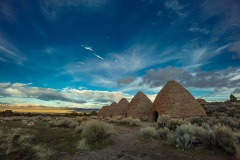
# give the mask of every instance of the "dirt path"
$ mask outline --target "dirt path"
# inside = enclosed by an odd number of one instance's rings
[[[234,158],[233,156],[225,155],[220,155],[216,156],[212,155],[211,156],[207,155],[188,155],[182,151],[174,152],[170,150],[166,150],[163,142],[158,140],[154,140],[146,142],[139,139],[139,128],[119,125],[114,125],[115,133],[111,136],[112,142],[113,140],[113,145],[101,150],[93,151],[88,151],[80,152],[75,155],[68,155],[58,158],[63,159],[75,160],[79,159],[86,160],[113,160],[117,159],[122,160],[158,160],[162,159],[163,160],[177,160],[181,159],[188,160],[199,160],[203,159],[208,160],[233,160]],[[143,124],[144,127],[147,124]]]

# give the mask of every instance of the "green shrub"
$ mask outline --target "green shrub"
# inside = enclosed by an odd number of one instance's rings
[[[186,133],[181,136],[176,138],[176,141],[181,148],[185,150],[189,148],[193,142],[193,141],[195,137],[192,135],[188,133]]]
[[[147,122],[149,120],[149,116],[144,116],[142,119],[142,121]]]
[[[153,127],[144,127],[146,128],[141,128],[140,131],[140,136],[146,139],[151,138],[153,138],[157,136],[157,130]]]
[[[167,123],[167,121],[169,121],[171,119],[169,115],[161,115],[160,117],[159,115],[157,122],[160,128],[165,127]]]
[[[188,118],[188,121],[192,122],[191,123],[191,124],[195,124],[196,125],[201,126],[204,121],[202,118],[198,117],[190,117],[192,118]]]
[[[220,122],[217,118],[213,117],[212,117],[206,122],[211,126],[213,126],[219,124]]]
[[[234,118],[228,117],[223,117],[219,118],[219,123],[221,123],[221,124],[229,127],[233,130],[238,130],[240,127],[240,125],[238,121],[233,119]]]
[[[229,117],[234,117],[234,116],[237,112],[239,110],[235,107],[232,107],[228,108],[227,112],[226,112]]]
[[[65,118],[63,119],[62,119],[58,121],[52,121],[48,122],[48,125],[51,127],[68,128],[70,128],[74,129],[77,125],[78,127],[79,123],[70,119],[66,118]]]
[[[204,147],[204,148],[212,150],[215,149],[216,145],[216,138],[214,130],[210,129],[204,129],[203,133],[202,131],[200,135],[200,140],[202,143]]]
[[[84,127],[85,123],[82,123],[82,124],[76,127],[75,126],[74,132],[77,133],[81,133]]]
[[[166,123],[166,127],[170,128],[169,129],[174,131],[177,127],[181,125],[186,123],[187,122],[179,119],[169,119]]]
[[[78,149],[83,150],[89,150],[90,149],[90,145],[88,143],[87,145],[86,139],[83,139],[79,141],[77,147]]]
[[[113,125],[100,121],[95,120],[91,120],[86,122],[81,134],[83,138],[85,138],[87,143],[92,143],[102,141],[108,138],[113,132]]]
[[[232,130],[223,125],[217,125],[212,129],[214,129],[217,142],[217,146],[220,148],[224,149],[226,152],[230,153],[234,153],[235,151],[234,152],[233,139],[234,138],[233,135]]]
[[[166,140],[168,137],[168,135],[172,132],[166,127],[162,128],[161,127],[158,131],[159,138],[164,139],[162,140]]]
[[[0,130],[0,138],[4,136],[4,134],[1,128]]]
[[[174,146],[174,148],[177,144],[176,143],[176,139],[175,141],[176,138],[174,133],[172,132],[170,132],[167,136],[167,140],[166,144],[170,146]]]
[[[128,118],[124,118],[120,120],[119,123],[123,125],[129,125],[131,121],[132,120]]]
[[[138,119],[134,119],[124,118],[119,121],[117,122],[120,124],[125,125],[136,126],[140,126],[141,121]]]
[[[234,132],[233,135],[234,140],[236,143],[240,143],[240,132]]]
[[[110,123],[118,123],[119,121],[117,119],[111,118],[109,120]]]
[[[56,152],[50,149],[45,146],[39,145],[35,145],[37,146],[32,146],[34,151],[35,151],[37,156],[39,159],[43,159],[43,160],[47,159],[56,153]]]
[[[190,124],[184,124],[178,127],[177,128],[174,133],[175,133],[175,138],[176,142],[181,148],[185,150],[189,148],[194,141],[196,141],[196,139],[195,135],[198,131],[198,127],[195,126]]]
[[[131,119],[130,124],[132,126],[140,126],[141,121],[138,119]]]

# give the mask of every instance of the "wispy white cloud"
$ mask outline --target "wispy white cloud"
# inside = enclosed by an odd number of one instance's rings
[[[75,67],[79,64],[75,62],[63,66],[63,73],[71,75],[76,80],[91,79],[90,84],[95,86],[100,84],[98,82],[92,75],[99,75],[98,79],[104,79],[103,84],[105,84],[104,87],[111,88],[115,85],[116,88],[117,84],[117,81],[127,76],[134,75],[136,72],[155,65],[160,65],[169,61],[174,60],[179,60],[180,55],[176,54],[174,50],[168,49],[161,51],[157,50],[154,46],[148,45],[134,45],[129,48],[120,52],[116,53],[109,53],[105,56],[106,58],[102,61],[94,59],[89,59],[84,62],[84,66],[80,67]],[[168,54],[172,54],[175,56],[168,56]],[[84,73],[84,77],[82,76]]]
[[[108,1],[109,0],[60,0],[62,1],[56,0],[43,0],[42,2],[41,0],[40,6],[44,14],[47,19],[52,20],[58,18],[59,14],[60,16],[62,12],[65,11],[66,8],[76,9],[79,7],[84,7],[88,9],[98,9],[104,6]]]
[[[210,59],[220,54],[226,53],[225,52],[225,51],[231,44],[232,43],[225,44],[221,46],[211,46],[210,42],[203,45],[198,45],[198,43],[194,43],[192,44],[187,44],[180,49],[180,51],[179,51],[181,55],[183,55],[185,56],[181,59],[183,63],[183,65],[182,67],[186,69],[193,70],[198,68],[204,65],[211,63]]]
[[[180,4],[178,0],[166,0],[165,5],[166,9],[173,11],[175,13],[180,16],[186,16],[186,14],[182,11],[184,10],[184,6]]]
[[[0,13],[1,13],[5,16],[0,17],[3,18],[5,20],[9,21],[13,22],[11,21],[15,21],[17,20],[16,15],[13,8],[11,7],[13,6],[10,1],[0,1]]]
[[[93,52],[93,51],[92,47],[86,45],[82,45],[80,46],[87,50]]]
[[[205,28],[201,28],[195,23],[193,23],[189,29],[189,31],[194,32],[196,32],[204,34],[208,34],[210,31],[209,30]]]
[[[103,57],[100,56],[95,53],[93,53],[96,57],[102,60],[103,60]]]
[[[89,46],[85,45],[81,45],[81,47],[82,47],[86,50],[90,51],[94,56],[102,60],[103,60],[103,57],[102,57],[94,52],[93,48]]]
[[[104,75],[98,74],[94,74],[90,76],[91,78],[89,79],[92,79],[88,82],[91,82],[89,83],[95,86],[99,86],[103,87],[112,88],[116,86],[116,82],[112,76],[112,78],[103,76]]]
[[[82,62],[78,62],[79,64],[84,65],[86,63]]]
[[[0,56],[1,56],[0,58],[4,61],[5,61],[9,62],[14,61],[14,63],[21,64],[26,60],[26,57],[22,54],[21,53],[13,44],[9,42],[5,39],[1,37],[0,38]]]
[[[7,62],[7,60],[1,57],[0,56],[0,61],[5,62]]]
[[[238,41],[234,42],[230,47],[229,45],[229,49],[228,47],[229,51],[236,53],[235,54],[232,58],[236,59],[240,59],[240,41]]]
[[[235,27],[231,24],[240,24],[240,20],[239,18],[240,12],[240,8],[239,1],[237,0],[228,0],[230,1],[222,0],[206,0],[200,5],[203,14],[203,18],[206,19],[213,17],[219,17],[219,20],[215,27],[211,32],[215,38],[217,36],[223,35],[232,29],[232,27]]]

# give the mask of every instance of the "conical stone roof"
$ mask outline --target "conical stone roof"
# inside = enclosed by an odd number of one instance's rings
[[[105,113],[106,117],[111,117],[112,119],[114,109],[116,109],[117,105],[116,101],[115,103],[114,101],[110,106],[108,106],[106,110],[106,115]]]
[[[118,103],[116,107],[113,111],[113,117],[116,118],[120,118],[124,117],[124,116],[126,112],[127,106],[129,105],[129,101],[125,98],[122,98]]]
[[[128,118],[137,118],[143,120],[147,120],[149,116],[150,108],[152,107],[152,103],[150,99],[142,92],[140,91],[135,95],[127,107],[127,113],[126,113]]]
[[[98,115],[100,117],[105,117],[106,115],[106,113],[108,106],[104,106],[99,110]]]
[[[176,118],[189,117],[202,116],[206,116],[206,114],[204,110],[195,98],[181,85],[177,82],[173,80],[171,80],[167,82],[167,83],[162,89],[156,97],[153,103],[153,106],[150,113],[150,116],[153,121],[154,117],[154,114],[162,115],[163,114],[168,115],[171,117]]]

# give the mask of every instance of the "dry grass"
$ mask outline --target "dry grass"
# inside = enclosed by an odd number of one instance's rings
[[[74,110],[59,109],[18,109],[11,108],[7,109],[4,109],[0,110],[0,112],[7,110],[12,110],[13,112],[24,113],[38,113],[53,114],[59,114],[72,113],[73,111]]]

